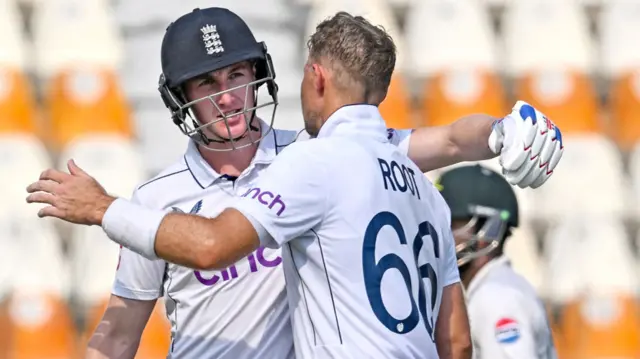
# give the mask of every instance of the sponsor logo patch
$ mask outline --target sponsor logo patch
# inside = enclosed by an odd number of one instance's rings
[[[509,318],[502,318],[496,322],[495,329],[495,334],[496,338],[499,343],[508,344],[516,342],[520,337],[520,331],[518,322],[513,319]]]

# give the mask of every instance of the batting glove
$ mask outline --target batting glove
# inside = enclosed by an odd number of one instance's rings
[[[528,187],[536,188],[544,184],[553,173],[561,158],[564,150],[561,131],[555,124],[539,111],[524,101],[517,101],[510,114],[494,123],[488,142],[491,151],[498,155],[503,174],[509,183],[524,188]]]

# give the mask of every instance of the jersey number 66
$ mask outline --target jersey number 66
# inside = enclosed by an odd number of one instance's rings
[[[385,255],[376,263],[375,258],[375,249],[380,230],[385,226],[391,226],[397,234],[401,245],[407,245],[405,233],[401,223],[397,216],[389,212],[381,212],[375,215],[367,227],[364,238],[362,259],[363,266],[364,280],[370,305],[378,320],[388,329],[399,334],[405,334],[411,331],[418,325],[420,315],[432,340],[433,340],[433,312],[436,304],[438,283],[435,271],[429,262],[418,267],[418,257],[424,244],[423,237],[429,235],[433,242],[435,257],[439,259],[439,243],[437,234],[432,224],[427,221],[420,223],[413,242],[413,252],[418,274],[419,272],[418,304],[414,301],[410,271],[406,264],[397,254],[389,253]],[[406,318],[398,319],[392,316],[385,307],[382,300],[381,283],[384,273],[390,269],[396,269],[402,275],[411,299],[411,312]],[[428,278],[431,285],[431,304],[429,313],[427,307],[427,300],[423,282],[423,278]]]

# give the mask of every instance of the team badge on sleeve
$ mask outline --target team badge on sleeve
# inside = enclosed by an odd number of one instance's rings
[[[387,128],[387,139],[390,140],[392,139],[396,132],[395,129],[391,128]]]
[[[518,322],[513,319],[509,318],[502,318],[496,322],[495,329],[495,334],[496,338],[499,343],[507,344],[516,342],[520,337],[520,331]]]

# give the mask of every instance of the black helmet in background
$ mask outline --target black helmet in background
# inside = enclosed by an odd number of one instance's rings
[[[458,266],[462,266],[474,259],[488,254],[502,246],[509,232],[510,228],[518,226],[519,216],[516,195],[511,185],[499,174],[489,169],[479,165],[471,165],[454,168],[442,174],[435,184],[449,206],[451,211],[452,221],[467,221],[466,225],[458,230],[454,230],[454,234],[472,230],[473,234],[470,239],[462,243],[457,242],[456,251],[458,262]]]

